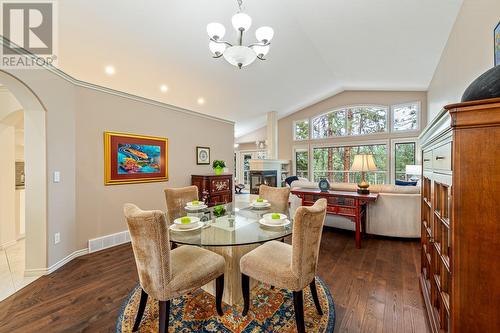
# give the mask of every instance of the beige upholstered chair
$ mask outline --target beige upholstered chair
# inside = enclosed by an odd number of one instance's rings
[[[184,208],[188,202],[198,200],[198,190],[197,186],[187,186],[189,187],[175,188],[165,188],[165,194],[167,209],[167,213],[168,221],[171,225],[177,217],[178,218],[184,215]]]
[[[268,185],[260,185],[259,192],[259,197],[268,200],[277,210],[282,211],[288,211],[288,205],[290,192],[290,188],[286,187],[281,188],[266,186]]]
[[[159,301],[160,315],[160,333],[168,332],[168,324],[170,305],[170,300],[198,288],[211,281],[216,279],[216,306],[218,314],[222,316],[222,296],[224,284],[224,275],[225,261],[223,257],[208,250],[193,246],[183,246],[170,251],[169,242],[169,232],[164,213],[158,210],[150,211],[144,211],[132,204],[125,204],[124,213],[126,217],[141,287],[142,288],[140,303],[133,330],[135,332],[139,327],[146,304],[148,296]]]
[[[305,332],[303,312],[303,289],[309,284],[318,314],[323,315],[317,294],[315,276],[324,221],[326,213],[327,202],[324,198],[319,200],[311,207],[299,207],[296,212],[293,224],[292,245],[276,241],[267,242],[254,250],[243,256],[240,261],[240,267],[242,274],[242,288],[244,300],[243,316],[247,315],[249,308],[249,277],[269,284],[276,287],[289,289],[293,291],[294,305],[297,329],[299,333]]]

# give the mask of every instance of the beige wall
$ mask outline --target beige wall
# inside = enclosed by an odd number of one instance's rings
[[[432,80],[428,89],[428,106],[429,114],[428,119],[432,120],[436,115],[446,104],[460,102],[462,94],[471,82],[481,74],[493,66],[494,62],[493,51],[493,30],[500,20],[500,0],[465,0],[455,23]]]
[[[206,119],[126,99],[89,89],[79,89],[77,99],[78,111],[76,115],[76,148],[77,192],[76,215],[78,223],[77,228],[77,243],[80,248],[85,247],[88,239],[121,231],[127,229],[122,214],[123,203],[132,202],[145,209],[158,209],[165,210],[164,188],[190,185],[192,174],[213,173],[210,165],[196,165],[196,146],[206,146],[211,148],[211,160],[220,159],[227,161],[228,170],[233,170],[233,124]],[[107,186],[103,186],[103,133],[107,130],[165,137],[169,138],[169,181],[165,183],[155,183]]]
[[[120,207],[126,202],[134,202],[146,209],[165,209],[162,189],[168,186],[182,186],[190,184],[190,174],[211,172],[210,166],[197,166],[195,159],[195,145],[211,146],[211,158],[226,160],[229,170],[233,170],[233,152],[234,124],[201,116],[189,111],[182,112],[175,108],[104,89],[103,91],[93,89],[90,85],[80,82],[71,82],[48,70],[30,70],[8,71],[23,82],[37,95],[47,111],[40,122],[46,122],[47,176],[47,230],[48,266],[52,265],[73,252],[87,247],[87,239],[127,230]],[[169,182],[159,183],[103,186],[103,134],[105,130],[127,132],[148,135],[169,137]],[[45,129],[30,127],[32,115],[27,112],[25,119],[26,141],[28,136]],[[61,183],[52,183],[53,171],[61,171]],[[56,232],[61,233],[61,242],[55,246],[53,239]],[[28,171],[30,167],[27,160],[27,183],[30,179]],[[27,190],[26,204],[31,205]],[[30,152],[26,142],[26,154]],[[30,217],[26,215],[27,223]]]
[[[279,120],[278,127],[279,159],[291,160],[292,156],[292,147],[295,145],[307,145],[308,143],[339,142],[347,140],[352,141],[352,138],[343,138],[323,140],[293,141],[293,121],[309,118],[314,116],[342,106],[357,104],[369,104],[390,105],[416,101],[421,101],[422,124],[425,124],[425,116],[427,113],[427,101],[425,92],[409,92],[387,91],[345,91],[299,111]],[[378,135],[376,136],[365,136],[359,138],[362,140],[367,140],[371,138],[382,138]],[[408,136],[408,134],[398,134],[402,137]]]

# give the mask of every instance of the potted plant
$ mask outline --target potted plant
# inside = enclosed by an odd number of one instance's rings
[[[226,166],[225,162],[222,160],[214,160],[212,165],[215,173],[217,175],[221,175],[223,171],[223,170]]]

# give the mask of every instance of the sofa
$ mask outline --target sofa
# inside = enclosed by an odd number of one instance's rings
[[[395,237],[414,238],[420,238],[420,186],[399,186],[388,184],[382,185],[371,185],[369,189],[373,193],[379,193],[377,201],[369,204],[366,225],[366,232],[371,234]],[[343,229],[354,230],[355,228],[354,223],[344,217],[328,214],[325,223],[325,225]],[[298,179],[290,184],[291,189],[306,188],[318,189],[318,183],[302,179]],[[329,188],[334,191],[350,191],[355,192],[357,188],[357,184],[349,183],[332,183]],[[301,204],[301,199],[291,193],[290,200],[291,215],[293,215],[295,211]]]

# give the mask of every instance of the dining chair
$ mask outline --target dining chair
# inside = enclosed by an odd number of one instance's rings
[[[290,188],[284,187],[280,188],[267,186],[268,185],[260,185],[259,190],[259,197],[263,199],[268,200],[271,205],[278,210],[284,212],[288,210],[288,205],[290,192]]]
[[[225,258],[211,251],[194,246],[187,245],[171,250],[169,246],[169,232],[164,212],[158,210],[144,211],[132,204],[125,204],[124,211],[127,222],[140,283],[141,291],[140,303],[133,328],[134,333],[138,330],[143,316],[148,297],[151,297],[159,302],[159,333],[168,332],[170,308],[170,300],[185,294],[204,285],[212,280],[216,279],[216,305],[217,313],[222,317],[222,297],[224,286],[224,278]]]
[[[166,201],[168,222],[171,224],[174,223],[174,220],[184,215],[184,208],[188,202],[199,200],[198,194],[198,190],[197,186],[186,186],[188,187],[176,188],[168,188],[164,189]]]
[[[271,241],[262,245],[243,256],[240,261],[240,265],[244,303],[243,316],[247,315],[250,302],[249,277],[279,288],[292,290],[297,329],[299,333],[305,332],[303,303],[303,290],[308,284],[310,289],[318,314],[323,315],[317,292],[315,279],[323,226],[325,218],[327,205],[327,200],[323,198],[316,201],[314,205],[310,207],[301,206],[297,209],[293,222],[292,243],[291,245],[277,241]]]

